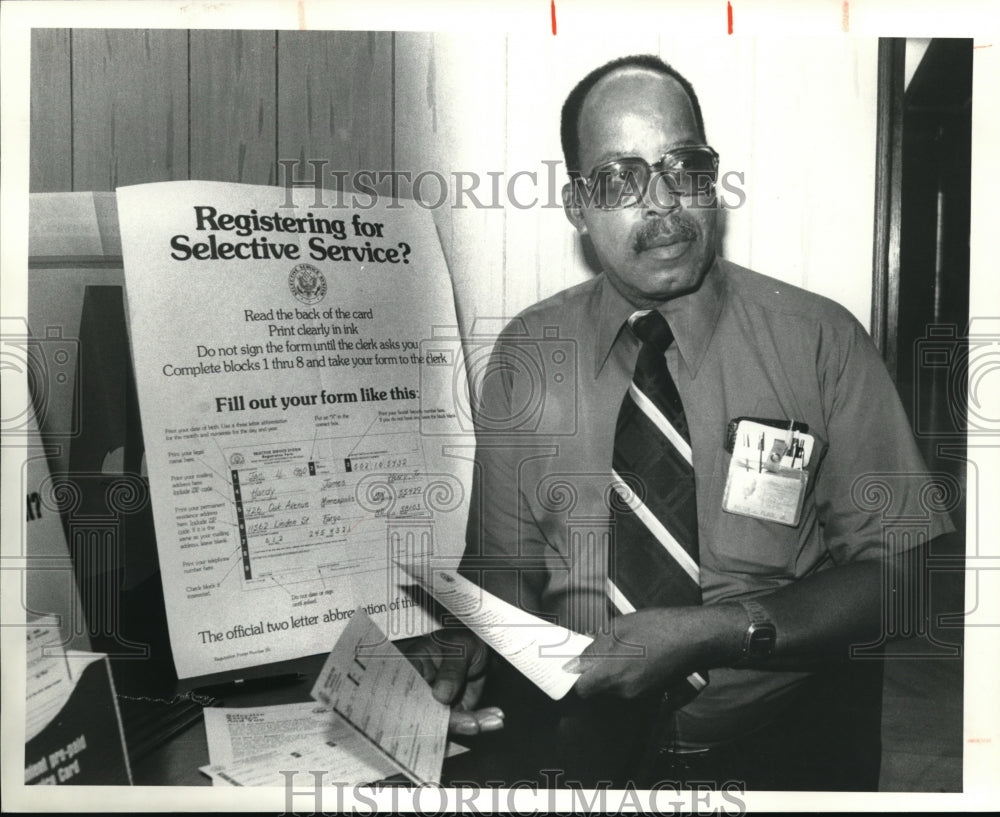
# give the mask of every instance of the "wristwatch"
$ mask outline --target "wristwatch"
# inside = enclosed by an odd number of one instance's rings
[[[776,629],[767,612],[758,602],[752,599],[746,599],[737,601],[748,615],[749,622],[744,639],[742,655],[734,666],[739,667],[755,665],[758,661],[767,658],[773,653],[776,639]]]

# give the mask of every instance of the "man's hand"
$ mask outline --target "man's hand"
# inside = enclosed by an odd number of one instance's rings
[[[653,689],[660,689],[673,680],[687,675],[696,670],[731,664],[739,658],[746,626],[746,615],[738,605],[721,604],[701,607],[651,608],[614,618],[612,633],[598,638],[577,658],[567,663],[566,670],[583,673],[574,688],[582,698],[603,692],[626,698],[633,698]]]
[[[431,687],[435,699],[452,707],[448,731],[462,735],[470,735],[501,729],[504,723],[504,713],[497,707],[476,708],[483,689],[489,653],[485,644],[471,631],[457,628],[438,631],[416,640],[405,648],[405,653]]]
[[[567,663],[566,670],[582,673],[574,689],[583,697],[605,691],[623,697],[635,697],[699,670],[732,665],[740,659],[749,618],[740,604],[727,602],[697,607],[652,608],[614,618],[612,635],[599,637],[579,658]],[[778,633],[774,655],[767,660],[767,666],[784,669],[800,669],[820,661],[846,659],[850,645],[872,643],[879,635],[884,589],[883,563],[874,559],[840,565],[805,577],[757,600],[763,604]],[[903,561],[892,569],[902,569]]]

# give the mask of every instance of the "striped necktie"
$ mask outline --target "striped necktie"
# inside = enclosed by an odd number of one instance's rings
[[[658,311],[636,312],[629,320],[630,328],[642,342],[632,381],[620,407],[615,434],[612,477],[617,493],[612,502],[612,554],[608,584],[609,597],[620,614],[644,608],[701,604],[696,492],[689,433],[679,393],[666,365],[665,353],[674,338],[666,321]],[[696,693],[706,682],[704,678],[694,673],[689,679]]]

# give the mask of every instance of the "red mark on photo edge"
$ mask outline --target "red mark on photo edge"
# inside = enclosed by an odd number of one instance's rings
[[[727,2],[727,30],[729,35],[733,35],[733,10],[731,2]]]
[[[849,27],[850,7],[849,0],[843,0],[842,7],[842,17],[841,24],[843,33],[849,33]]]
[[[991,44],[987,44],[974,46],[974,50],[977,49],[987,48],[992,47],[992,42]]]
[[[557,35],[557,30],[556,9],[554,0],[550,0],[551,26],[553,36]]]

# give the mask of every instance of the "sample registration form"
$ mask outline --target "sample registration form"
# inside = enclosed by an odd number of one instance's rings
[[[474,448],[471,424],[460,408],[467,405],[465,366],[448,269],[429,212],[407,201],[376,202],[367,208],[313,206],[313,191],[204,182],[175,182],[120,188],[117,193],[132,344],[150,490],[172,650],[179,677],[185,678],[313,655],[335,640],[359,607],[384,625],[390,614],[416,607],[398,638],[427,631],[433,622],[393,580],[391,558],[400,554],[456,555],[462,549]]]

